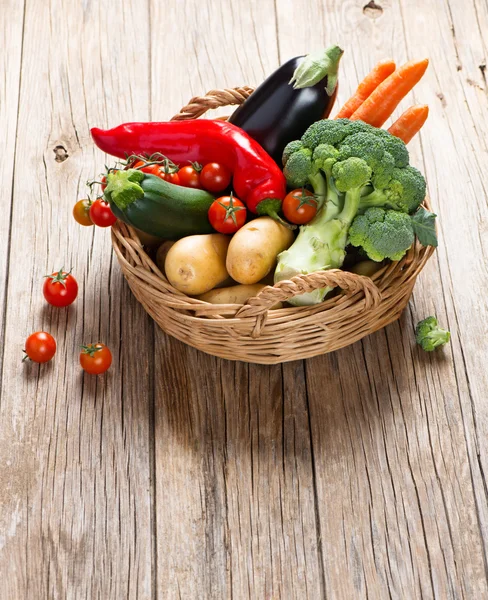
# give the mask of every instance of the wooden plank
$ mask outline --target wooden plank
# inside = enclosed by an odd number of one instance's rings
[[[458,19],[469,68],[470,83],[457,70],[457,52],[451,38],[447,7],[434,2],[399,5],[379,2],[380,9],[363,11],[364,2],[328,2],[316,19],[317,27],[299,30],[316,12],[316,3],[278,1],[280,45],[289,56],[305,51],[305,40],[315,48],[337,40],[345,49],[339,101],[344,101],[357,82],[378,59],[391,55],[399,61],[425,55],[431,56],[432,67],[414,94],[415,101],[429,102],[432,112],[424,133],[411,145],[412,163],[423,165],[440,218],[441,238],[438,253],[420,277],[410,307],[399,322],[348,349],[306,363],[324,567],[325,588],[332,597],[482,597],[488,593],[482,535],[486,538],[486,487],[484,482],[485,440],[487,382],[483,359],[487,354],[486,336],[480,321],[486,323],[487,309],[484,296],[487,280],[482,258],[486,203],[480,175],[486,171],[486,152],[482,137],[465,133],[486,126],[480,114],[486,113],[486,94],[476,86],[484,87],[480,37],[479,33],[473,53],[468,32],[478,31],[474,9],[451,2],[451,19]],[[453,331],[453,343],[442,354],[429,357],[413,346],[413,324],[429,314],[434,314]],[[467,157],[453,168],[453,157]],[[412,96],[396,113],[413,102]],[[486,20],[486,9],[477,17]],[[473,158],[476,169],[467,168]]]
[[[300,365],[269,367],[249,366],[212,358],[156,332],[156,422],[157,568],[158,594],[164,598],[321,598],[321,564],[319,559],[308,417],[303,370]],[[183,16],[177,2],[151,3],[152,41],[152,117],[158,119],[172,115],[192,97],[215,87],[257,84],[278,65],[273,2],[254,0],[246,5],[222,2],[188,2]],[[161,31],[169,18],[174,25],[173,33],[181,43],[162,52],[158,47]]]
[[[2,209],[2,218],[0,222],[0,348],[0,379],[3,351],[4,353],[4,317],[6,305],[6,282],[7,278],[11,215],[13,170],[16,141],[21,59],[23,35],[24,3],[7,0],[2,9],[9,15],[9,19],[3,19],[0,24],[0,35],[3,42],[2,60],[0,66],[0,130],[2,134],[0,138],[0,151],[2,158],[0,162],[0,179],[3,183],[0,189],[0,205]],[[2,393],[0,387],[0,403]]]
[[[153,598],[151,508],[152,325],[142,309],[133,301],[111,254],[110,231],[79,228],[71,216],[71,205],[85,192],[83,183],[104,165],[104,156],[93,148],[88,127],[148,116],[148,14],[133,3],[123,3],[115,11],[109,2],[91,3],[36,2],[27,0],[14,185],[14,201],[7,306],[5,345],[12,350],[4,355],[0,420],[1,508],[0,569],[5,575],[1,591],[5,598]],[[72,268],[80,283],[80,296],[75,305],[66,310],[51,310],[43,301],[41,290],[43,274],[63,265]],[[59,345],[54,362],[41,367],[30,363],[19,369],[21,347],[28,333],[43,328],[51,331]],[[83,377],[78,362],[79,346],[99,339],[111,346],[115,363],[106,377]],[[54,146],[63,146],[68,159],[56,163]]]

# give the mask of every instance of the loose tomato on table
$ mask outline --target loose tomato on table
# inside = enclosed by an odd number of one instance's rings
[[[56,351],[56,341],[49,333],[41,331],[32,334],[27,338],[24,351],[25,355],[23,360],[29,359],[34,362],[39,363],[44,363],[50,361],[53,357]]]
[[[230,234],[234,233],[243,226],[246,221],[247,211],[243,203],[231,193],[230,196],[224,196],[217,199],[213,202],[209,209],[208,215],[210,223],[215,230],[224,234]]]
[[[200,174],[203,167],[198,163],[195,162],[190,164],[179,169],[179,178],[181,186],[190,188],[201,189],[202,187],[200,180]]]
[[[208,191],[213,192],[220,192],[226,189],[230,184],[232,176],[231,172],[221,164],[214,162],[205,165],[202,169],[200,175],[200,182],[202,187]]]
[[[94,224],[100,227],[110,227],[116,222],[117,218],[113,213],[111,209],[109,204],[101,198],[99,198],[93,202],[90,207],[89,215],[91,219]]]
[[[283,202],[283,212],[288,221],[295,224],[305,224],[312,220],[316,214],[318,205],[316,198],[313,193],[305,189],[295,189],[287,194]]]
[[[90,212],[91,201],[88,199],[82,199],[75,203],[73,210],[73,214],[74,218],[80,225],[85,226],[93,226],[93,221],[91,220],[89,212]]]
[[[61,270],[46,277],[43,287],[43,294],[47,302],[51,305],[57,307],[65,307],[73,303],[77,296],[78,290],[78,285],[76,280],[71,274],[71,272],[66,272],[61,269]]]
[[[108,370],[112,362],[112,356],[111,352],[107,346],[101,343],[97,343],[95,344],[90,344],[82,347],[82,351],[80,354],[80,364],[84,371],[90,374],[94,374],[96,375],[101,374]]]

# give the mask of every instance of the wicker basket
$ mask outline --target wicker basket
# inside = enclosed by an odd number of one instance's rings
[[[401,261],[387,265],[370,278],[339,270],[320,271],[309,275],[301,275],[265,288],[255,297],[249,299],[245,305],[213,305],[187,296],[173,288],[144,249],[135,231],[120,221],[112,229],[113,246],[123,272],[136,298],[165,332],[205,352],[228,359],[265,364],[273,364],[311,357],[347,346],[398,319],[409,300],[417,277],[434,250],[416,242]],[[213,90],[203,97],[195,97],[172,120],[197,119],[208,110],[224,106],[240,104],[252,93],[253,88]],[[326,286],[339,287],[340,292],[319,305],[268,310],[275,304],[296,295]],[[430,209],[428,197],[424,205]]]

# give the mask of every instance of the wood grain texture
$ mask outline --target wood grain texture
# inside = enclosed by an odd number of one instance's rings
[[[0,24],[5,50],[0,68],[0,125],[3,149],[1,202],[6,211],[0,223],[0,292],[6,282],[0,332],[4,328],[0,415],[0,572],[5,573],[0,599],[46,598],[325,599],[488,598],[488,507],[485,474],[488,468],[488,306],[486,299],[488,130],[486,66],[488,39],[488,6],[481,0],[376,1],[344,0],[252,0],[241,4],[222,0],[125,2],[25,2],[8,4],[9,22]],[[109,232],[79,228],[70,217],[71,206],[84,190],[83,182],[99,170],[106,158],[90,143],[89,126],[112,126],[124,120],[166,119],[193,97],[214,87],[256,84],[286,58],[336,42],[344,47],[338,106],[377,60],[391,55],[397,62],[426,55],[432,60],[426,76],[394,114],[414,103],[429,103],[430,117],[420,136],[410,144],[412,162],[425,171],[434,205],[440,216],[440,246],[419,278],[410,306],[398,322],[345,350],[306,361],[270,367],[233,363],[205,355],[156,330],[129,291],[110,252]],[[43,274],[62,265],[72,266],[80,284],[80,298],[71,309],[58,311],[45,307],[40,291]],[[77,361],[79,344],[99,340],[109,343],[116,359],[108,376],[97,379],[81,376]],[[452,331],[452,342],[444,351],[428,356],[413,344],[414,323],[432,313]],[[58,338],[58,355],[50,366],[18,365],[25,336],[43,327]],[[57,163],[54,147],[64,147],[69,158]]]

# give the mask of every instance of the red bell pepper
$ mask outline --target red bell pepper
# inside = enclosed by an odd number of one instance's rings
[[[224,121],[199,119],[186,121],[126,123],[109,130],[91,128],[91,135],[97,146],[106,153],[122,158],[132,155],[149,155],[159,152],[176,163],[198,162],[202,163],[217,162],[228,168],[233,173],[233,186],[235,193],[247,206],[251,212],[261,215],[268,215],[283,222],[278,215],[282,201],[286,194],[286,183],[283,173],[275,162],[261,147],[241,129]]]

